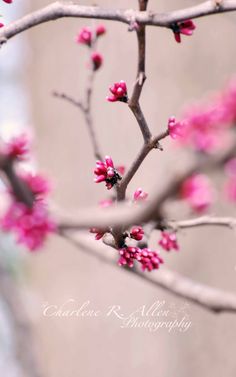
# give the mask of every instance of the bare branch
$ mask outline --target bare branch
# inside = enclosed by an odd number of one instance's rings
[[[129,269],[122,268],[122,271],[130,273],[159,288],[165,289],[170,293],[192,302],[206,309],[216,313],[223,312],[236,312],[236,295],[225,291],[207,286],[196,282],[177,273],[167,269],[162,268],[156,272],[148,273],[144,273],[136,269]],[[86,237],[80,237],[80,239],[75,238],[66,232],[60,235],[64,237],[76,247],[97,258],[103,262],[114,265],[114,259],[111,253],[99,252],[95,251],[91,245],[91,241]]]
[[[214,226],[227,227],[233,229],[236,227],[236,218],[228,217],[221,217],[207,216],[203,216],[197,218],[179,221],[165,221],[165,225],[176,230],[196,227],[207,226]]]
[[[10,159],[2,154],[0,154],[0,174],[3,173],[3,178],[7,180],[7,183],[9,183],[14,194],[17,199],[25,204],[29,207],[32,207],[34,202],[34,196],[33,194],[26,183],[21,179],[15,171],[14,164],[14,160]]]
[[[93,148],[93,152],[96,159],[102,160],[102,156],[98,143],[96,134],[94,128],[93,122],[93,118],[91,112],[91,102],[93,90],[93,84],[95,75],[95,71],[91,68],[88,79],[88,84],[86,92],[85,103],[83,103],[64,93],[54,92],[53,93],[54,96],[61,99],[65,100],[79,109],[83,113],[91,142]]]
[[[69,103],[83,111],[85,110],[83,105],[82,102],[76,100],[72,97],[64,93],[60,93],[60,92],[55,91],[52,93],[54,97],[59,98],[65,100]]]
[[[89,209],[82,211],[75,216],[68,216],[63,215],[60,222],[63,229],[83,229],[93,227],[104,228],[109,227],[118,227],[120,226],[127,227],[134,224],[146,223],[160,218],[163,207],[170,198],[175,198],[184,180],[188,177],[197,172],[214,170],[222,166],[228,159],[236,154],[236,145],[233,145],[227,152],[218,157],[209,157],[197,162],[189,168],[175,176],[161,188],[155,189],[155,193],[151,196],[149,201],[143,205],[133,206],[131,212],[130,205],[125,204],[117,204],[116,208],[107,208],[105,211],[97,208]]]
[[[163,13],[156,13],[152,11],[142,11],[114,9],[107,9],[94,6],[84,6],[71,2],[62,2],[58,1],[28,15],[18,20],[3,28],[0,33],[0,43],[4,43],[9,39],[20,33],[33,27],[49,21],[56,20],[65,17],[92,18],[97,19],[111,20],[130,24],[130,20],[134,20],[141,25],[146,25],[164,27],[170,27],[171,24],[182,20],[191,18],[191,19],[219,13],[234,11],[236,10],[236,0],[226,0],[220,3],[210,0],[195,6],[180,10]]]

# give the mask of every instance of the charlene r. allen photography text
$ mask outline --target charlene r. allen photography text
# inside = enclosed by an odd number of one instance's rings
[[[75,317],[81,319],[93,319],[100,318],[107,319],[112,319],[117,322],[122,329],[129,328],[146,329],[152,332],[156,332],[157,330],[164,329],[169,332],[186,332],[192,325],[189,313],[189,304],[185,303],[181,305],[178,305],[173,302],[169,303],[164,300],[155,300],[154,302],[147,304],[142,304],[131,310],[123,307],[118,304],[110,304],[103,308],[98,308],[89,300],[82,302],[71,298],[60,304],[44,303],[43,306],[43,316],[50,319],[55,318],[70,318]]]

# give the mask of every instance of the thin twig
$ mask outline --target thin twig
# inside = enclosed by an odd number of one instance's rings
[[[98,143],[96,134],[94,129],[93,120],[91,109],[91,103],[93,90],[93,86],[95,74],[95,72],[91,67],[88,78],[88,82],[84,103],[75,99],[72,97],[64,93],[60,93],[56,91],[53,92],[53,95],[58,98],[65,100],[80,110],[84,116],[89,135],[93,150],[94,155],[96,159],[102,160],[102,156]]]
[[[82,103],[82,102],[76,100],[70,96],[64,93],[60,93],[60,92],[55,91],[52,93],[54,97],[59,98],[65,100],[74,106],[79,108],[80,110],[85,111],[84,107]]]

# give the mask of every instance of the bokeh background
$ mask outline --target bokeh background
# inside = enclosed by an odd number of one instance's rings
[[[59,237],[53,236],[41,252],[29,255],[15,246],[12,238],[2,235],[0,239],[2,263],[21,292],[21,302],[31,325],[29,349],[34,349],[39,369],[44,377],[105,376],[150,376],[181,377],[206,375],[210,377],[235,376],[236,317],[232,314],[215,315],[190,303],[188,310],[191,326],[187,332],[160,330],[153,333],[146,329],[132,328],[122,329],[117,318],[48,317],[43,315],[44,305],[61,305],[72,298],[79,306],[89,300],[92,308],[104,311],[111,305],[120,305],[125,313],[129,313],[143,305],[150,305],[159,299],[182,309],[184,301],[116,267],[102,263]],[[75,36],[82,26],[99,24],[91,20],[63,19],[36,27],[13,39],[1,49],[0,69],[1,85],[0,117],[1,137],[5,137],[17,130],[26,129],[34,135],[34,158],[31,164],[50,177],[53,185],[52,201],[69,214],[77,209],[96,204],[107,196],[104,188],[93,184],[94,159],[83,117],[76,108],[52,96],[54,89],[79,98],[83,96],[86,85],[88,55],[86,48],[75,43]],[[236,14],[232,13],[196,20],[197,28],[192,38],[184,37],[181,45],[176,44],[170,30],[147,27],[147,78],[142,95],[141,104],[153,134],[163,130],[170,115],[178,115],[185,106],[223,87],[235,74],[235,55]],[[105,99],[110,84],[123,79],[132,88],[136,73],[137,48],[135,33],[127,33],[127,25],[113,22],[104,22],[108,33],[99,41],[99,51],[104,55],[104,65],[97,75],[94,88],[93,109],[96,130],[102,151],[112,157],[116,163],[129,166],[139,150],[142,139],[135,120],[126,106],[106,103]],[[225,229],[202,228],[180,232],[179,237],[181,252],[165,256],[167,266],[205,284],[236,292],[235,232]],[[164,140],[164,153],[154,151],[145,161],[130,185],[130,194],[139,186],[147,192],[160,185],[177,169],[182,167],[192,156],[173,146],[169,140]],[[16,354],[16,336],[11,316],[3,297],[0,308],[0,374],[9,377],[22,376]],[[21,15],[52,3],[48,0],[19,1],[12,5],[2,5],[1,11],[8,23]],[[149,0],[149,9],[162,12],[198,4],[198,1],[182,0]],[[99,0],[95,4],[112,8],[137,8],[137,1]],[[228,206],[220,201],[213,209],[213,214],[235,214],[235,208]],[[183,219],[188,214],[183,207],[172,208],[172,214]],[[83,5],[91,5],[95,2],[83,0]],[[154,246],[158,236],[157,232],[153,237]],[[221,178],[216,177],[217,185]]]

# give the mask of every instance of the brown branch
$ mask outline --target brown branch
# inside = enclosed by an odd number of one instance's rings
[[[197,218],[179,221],[165,221],[164,224],[168,227],[173,228],[174,230],[190,228],[196,227],[207,226],[214,226],[227,227],[233,230],[236,226],[236,218],[230,217],[221,217],[207,216],[203,216]]]
[[[56,97],[65,100],[71,104],[76,107],[83,113],[88,131],[92,146],[94,155],[96,159],[102,160],[102,156],[98,143],[96,134],[94,128],[93,122],[93,118],[91,112],[91,104],[93,88],[93,84],[95,75],[95,71],[91,68],[88,79],[88,84],[84,103],[81,102],[76,100],[72,97],[64,93],[61,93],[54,91],[53,94]]]
[[[230,158],[236,155],[236,145],[233,145],[227,152],[218,157],[208,157],[197,162],[187,169],[172,178],[162,188],[155,189],[155,193],[150,198],[148,202],[142,205],[133,206],[131,212],[130,207],[131,206],[124,203],[116,205],[116,208],[107,208],[106,211],[98,208],[89,209],[79,212],[76,216],[68,215],[67,216],[63,215],[60,222],[62,229],[84,229],[92,227],[104,228],[109,227],[127,227],[131,225],[145,223],[160,218],[161,213],[164,206],[169,199],[175,198],[184,180],[188,177],[197,172],[208,172],[216,169],[220,167]]]
[[[159,142],[160,141],[167,137],[169,134],[168,130],[167,130],[157,136],[152,138],[148,143],[144,143],[136,158],[133,162],[126,174],[123,178],[117,190],[118,192],[118,196],[119,200],[125,198],[125,195],[127,187],[130,182],[138,170],[144,160],[151,150],[155,148],[161,150],[162,150],[162,147]]]
[[[194,281],[170,270],[162,268],[156,272],[148,273],[144,273],[137,269],[122,268],[122,271],[130,273],[137,277],[141,278],[146,282],[151,284],[156,287],[164,289],[170,293],[189,301],[215,313],[226,312],[236,312],[236,295],[225,291],[207,286]],[[88,240],[88,237],[76,239],[66,232],[60,235],[64,237],[76,247],[83,251],[88,255],[91,255],[97,258],[101,261],[114,266],[114,258],[112,254],[105,253],[105,250],[97,252],[91,246],[91,240]]]
[[[82,102],[76,100],[72,97],[64,93],[59,93],[61,92],[54,91],[52,94],[54,97],[65,100],[69,103],[83,111],[85,110],[83,105]]]
[[[3,178],[7,180],[7,182],[10,186],[12,191],[17,199],[25,204],[29,207],[32,207],[34,202],[34,196],[33,194],[26,183],[19,177],[15,170],[14,165],[14,161],[1,154],[0,155],[0,174],[2,173],[3,174]]]
[[[68,3],[59,1],[49,5],[22,18],[1,29],[0,36],[0,43],[4,43],[9,39],[20,33],[40,24],[66,17],[90,18],[116,21],[130,24],[130,20],[134,20],[141,25],[146,25],[164,27],[170,27],[171,24],[182,20],[191,18],[191,19],[219,13],[234,11],[236,10],[236,0],[226,0],[218,4],[214,1],[210,0],[195,6],[180,10],[163,13],[156,13],[152,11],[137,11],[129,9],[124,10],[118,9],[107,9],[94,6],[83,6],[72,2]]]

